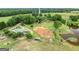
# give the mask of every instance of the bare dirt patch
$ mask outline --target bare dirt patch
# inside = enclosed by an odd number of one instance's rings
[[[53,32],[47,29],[48,28],[41,27],[37,27],[33,30],[42,37],[46,38],[47,39],[53,38],[52,37],[53,33],[51,33]]]

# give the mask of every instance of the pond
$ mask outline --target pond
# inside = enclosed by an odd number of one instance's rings
[[[77,29],[70,29],[73,33],[74,34],[67,33],[69,34],[61,34],[61,37],[71,44],[74,45],[79,45],[79,28],[75,28]],[[68,38],[73,38],[75,40],[71,41],[73,40]],[[69,39],[69,40],[68,41],[68,39]]]
[[[71,30],[78,39],[79,39],[79,28],[75,28],[77,29],[71,29]]]

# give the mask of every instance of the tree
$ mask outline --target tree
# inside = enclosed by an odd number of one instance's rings
[[[54,31],[55,29],[54,34],[56,42],[62,42],[62,40],[60,36],[59,30],[59,26],[60,28],[62,24],[60,21],[54,21],[54,27],[55,27]]]
[[[61,15],[56,14],[56,15],[53,16],[51,20],[56,21],[62,21],[63,20],[61,16]]]
[[[16,15],[18,16],[13,16],[12,18],[17,24],[21,22],[23,20],[23,16],[21,15]]]
[[[27,39],[32,39],[33,37],[31,33],[27,33],[26,36]]]
[[[32,9],[29,10],[25,9],[15,9],[11,8],[13,9],[0,9],[0,17],[10,16],[19,14],[23,14],[32,13]]]
[[[0,30],[4,29],[5,27],[6,29],[6,25],[5,22],[0,22]]]
[[[7,29],[2,30],[5,32],[3,33],[7,35],[7,34],[11,32]]]
[[[24,16],[24,18],[23,22],[26,24],[32,24],[36,22],[36,18],[34,16],[28,15],[26,16]]]
[[[33,9],[32,14],[32,16],[36,16],[35,17],[39,15],[38,9]]]
[[[23,35],[23,33],[17,32],[18,33],[9,31],[6,35],[11,38],[16,39],[18,37],[24,36]]]
[[[24,35],[23,33],[19,32],[17,32],[16,35],[18,37],[20,37]]]
[[[69,19],[73,21],[77,21],[79,18],[79,16],[75,15],[77,16],[70,16]]]
[[[32,23],[30,26],[32,29],[33,30],[34,25]]]
[[[55,29],[57,29],[63,24],[59,21],[54,21],[54,25]]]
[[[52,18],[51,14],[46,14],[48,15],[44,15],[46,16],[48,20],[51,20]]]
[[[7,26],[13,26],[17,24],[17,20],[16,19],[12,17],[12,18],[7,21]]]
[[[30,15],[21,15],[23,14],[15,16],[14,16],[10,19],[7,21],[7,26],[13,26],[19,23],[30,24],[32,24],[36,22],[36,18],[34,16]]]
[[[74,27],[75,28],[79,27],[79,16],[77,15],[75,16],[70,16],[69,18],[70,22],[68,22],[68,26]]]
[[[42,16],[37,16],[36,18],[36,22],[38,23],[42,23],[40,22],[44,21],[44,17]]]

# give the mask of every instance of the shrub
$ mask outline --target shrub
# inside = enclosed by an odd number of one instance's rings
[[[14,16],[10,19],[9,20],[7,23],[7,26],[13,26],[19,23],[32,24],[36,22],[36,18],[34,16],[28,15],[16,15],[18,16]]]
[[[36,18],[36,22],[39,23],[41,23],[44,19],[44,17],[42,16],[37,16]]]
[[[59,20],[57,21],[62,21],[62,19],[61,15],[55,14],[57,15],[52,16],[52,19],[51,20],[55,21]]]
[[[15,39],[15,38],[23,36],[23,34],[19,32],[18,33],[7,31],[9,30],[5,30],[4,33],[9,37]]]
[[[54,21],[54,25],[55,29],[57,29],[63,24],[59,21]]]
[[[5,32],[3,33],[7,35],[10,31],[7,29],[2,30]]]
[[[79,18],[79,16],[77,15],[75,16],[70,16],[69,19],[73,21],[77,21]]]
[[[4,29],[5,27],[6,29],[6,25],[5,22],[0,22],[0,30]]]
[[[23,22],[26,24],[32,24],[36,22],[36,20],[34,16],[28,15],[26,16],[24,16],[24,18]]]
[[[20,37],[24,35],[23,33],[19,32],[17,32],[16,35],[18,37]]]
[[[7,26],[13,26],[17,24],[16,20],[13,18],[9,19],[7,22]]]
[[[27,33],[26,36],[27,39],[32,39],[33,37],[31,33]]]
[[[52,20],[52,18],[51,14],[48,14],[44,16],[47,17],[48,20]]]

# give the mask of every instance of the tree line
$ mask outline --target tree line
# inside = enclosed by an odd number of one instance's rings
[[[4,9],[0,9],[0,17],[6,16],[10,16],[20,14],[25,14],[32,13],[37,14],[39,12],[39,8],[2,8]],[[79,9],[77,8],[40,8],[40,11],[43,13],[49,13],[49,12],[53,13],[60,12],[60,13],[67,12],[68,13],[72,11],[79,11]]]
[[[23,24],[27,24],[27,25],[36,23],[40,23],[47,20],[57,22],[59,21],[64,24],[66,23],[66,20],[63,19],[62,16],[57,14],[52,16],[51,14],[43,14],[45,15],[40,14],[36,15],[32,14],[33,15],[29,14],[30,15],[25,14],[21,14],[19,15],[11,16],[13,17],[9,19],[6,23],[4,22],[0,22],[0,30],[6,28],[6,27],[10,27],[15,25],[19,23]],[[78,15],[76,16],[70,16],[68,21],[67,19],[67,25],[70,26],[79,26],[79,16]]]
[[[14,16],[5,23],[6,22],[0,22],[0,30],[6,28],[6,27],[10,27],[15,25],[19,23],[23,24],[27,24],[27,25],[36,23],[40,23],[46,20],[55,21],[56,20],[60,20],[61,22],[61,16],[59,15],[51,16],[50,14],[44,15],[40,14],[36,16],[37,15],[32,14],[34,15],[29,15],[23,14],[25,15],[22,14]]]
[[[41,12],[44,13],[52,12],[57,13],[57,12],[64,13],[64,12],[69,13],[72,11],[79,11],[79,9],[77,8],[41,8]]]
[[[38,23],[42,22],[44,19],[44,17],[39,15],[37,16],[28,15],[24,14],[20,14],[20,15],[13,16],[13,17],[9,19],[6,23],[4,22],[0,22],[0,30],[6,28],[7,27],[11,27],[19,23],[24,24],[28,24],[26,25],[32,24],[37,22]]]
[[[0,9],[0,17],[10,16],[20,14],[25,14],[34,13],[38,13],[38,8],[2,8],[4,9]]]

